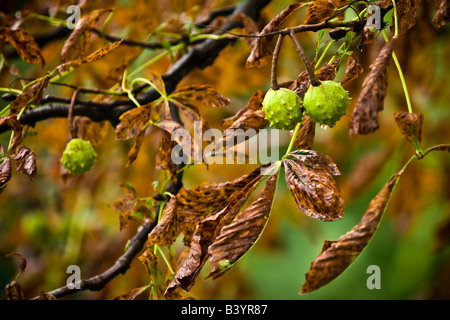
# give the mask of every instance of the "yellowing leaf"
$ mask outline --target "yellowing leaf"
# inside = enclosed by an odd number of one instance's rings
[[[13,48],[21,58],[23,60],[29,63],[35,64],[40,63],[43,67],[45,63],[40,50],[32,35],[25,30],[21,28],[13,29],[6,27],[0,27],[0,40],[2,40],[13,47]]]
[[[306,11],[306,15],[305,19],[304,24],[316,24],[322,22],[326,19],[330,17],[334,12],[334,5],[326,0],[314,0],[308,7]]]
[[[69,38],[65,42],[61,52],[61,61],[65,62],[69,61],[73,59],[79,59],[83,55],[85,48],[87,40],[90,34],[90,29],[92,29],[95,25],[98,20],[104,13],[113,11],[110,9],[98,9],[84,15],[78,22],[76,26],[73,30]]]

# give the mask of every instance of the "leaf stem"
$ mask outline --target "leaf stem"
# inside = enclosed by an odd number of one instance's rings
[[[394,20],[395,26],[394,39],[397,39],[398,37],[398,19],[397,10],[396,1],[394,0],[392,0],[394,11]]]
[[[296,126],[292,137],[289,145],[285,155],[289,154],[292,150],[294,146],[295,141],[302,124],[300,121]]]
[[[315,66],[315,70],[317,70],[318,69],[320,65],[323,61],[328,51],[334,42],[332,41],[330,41],[325,48],[320,57]]]
[[[279,53],[281,48],[281,44],[285,36],[280,34],[277,39],[276,45],[273,53],[271,71],[271,88],[274,90],[278,90],[279,86],[277,80],[277,68]]]
[[[297,39],[295,35],[295,33],[293,29],[291,29],[289,35],[290,36],[303,63],[304,64],[308,74],[310,81],[310,82],[313,86],[317,86],[320,85],[320,81],[318,81],[315,77],[314,70],[308,58],[306,53],[301,45]]]
[[[406,100],[409,113],[413,113],[411,102],[406,83],[400,64],[396,55],[394,51],[392,51],[392,57],[397,68],[402,85],[404,92]],[[389,40],[384,29],[381,32],[383,36],[385,41],[388,42]]]

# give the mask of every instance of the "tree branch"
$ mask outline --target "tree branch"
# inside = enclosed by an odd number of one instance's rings
[[[167,94],[173,92],[180,81],[192,71],[197,68],[203,69],[213,63],[221,51],[228,45],[235,41],[236,39],[224,38],[222,39],[208,39],[192,48],[172,66],[162,78],[164,80]],[[129,100],[116,100],[106,103],[76,99],[73,111],[73,116],[87,116],[92,120],[97,122],[105,120],[110,121],[113,126],[118,125],[120,115],[136,106]],[[20,118],[22,124],[34,125],[37,122],[51,118],[62,117],[67,117],[69,108],[71,102],[71,98],[60,98],[45,96],[42,103],[59,102],[65,104],[49,105],[44,105],[25,111]],[[233,16],[242,13],[257,21],[260,12],[271,0],[248,0],[238,7],[233,12]],[[159,94],[153,89],[149,89],[137,97],[137,101],[142,105],[146,104],[159,98]],[[221,35],[237,27],[242,26],[240,22],[232,19],[214,34]],[[0,133],[6,132],[10,128],[3,124],[0,128]],[[141,90],[148,86],[144,84],[135,89]]]
[[[139,228],[137,233],[130,241],[127,251],[117,259],[113,266],[112,266],[102,273],[85,280],[81,280],[77,283],[70,285],[76,287],[71,289],[67,285],[46,293],[53,295],[58,298],[72,294],[79,291],[90,290],[96,291],[102,289],[113,279],[120,274],[124,274],[128,269],[133,260],[144,246],[149,234],[157,224],[157,221],[149,223],[146,223]],[[174,90],[179,81],[197,66],[203,68],[212,63],[223,48],[230,43],[229,39],[214,40],[208,39],[207,41],[189,51],[184,57],[174,64],[164,78],[166,86],[166,91],[170,92]],[[58,105],[56,106],[44,106],[30,110],[32,115],[24,113],[21,118],[36,121],[36,118],[45,119],[49,117],[60,116],[67,116],[68,112],[68,106],[64,105]],[[75,105],[73,111],[75,115],[81,115],[88,114],[91,119],[98,122],[104,115],[105,109],[109,115],[110,119],[102,119],[111,121],[113,112],[116,112],[117,119],[126,107],[123,107],[117,111],[118,108],[109,109],[101,107],[90,107],[79,105]],[[257,20],[260,10],[271,0],[248,0],[234,11],[235,14],[241,12]],[[165,190],[171,194],[176,195],[182,187],[182,170],[178,175],[177,184],[170,182]],[[181,122],[177,108],[171,105],[170,110],[174,120]],[[150,90],[140,99],[155,99],[155,90]],[[231,30],[234,26],[235,22],[230,22],[225,26]],[[75,94],[72,101],[75,101]],[[33,300],[39,299],[36,296]]]

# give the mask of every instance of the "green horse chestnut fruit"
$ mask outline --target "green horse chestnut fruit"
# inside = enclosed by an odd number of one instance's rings
[[[294,92],[285,88],[280,88],[276,90],[270,88],[266,94],[263,101],[263,110],[265,114],[265,118],[269,121],[272,127],[283,130],[290,130],[294,128],[297,123],[301,122],[303,111],[301,98]]]
[[[310,116],[311,120],[325,126],[334,127],[337,121],[339,121],[342,116],[347,114],[347,109],[350,99],[347,92],[340,83],[333,81],[322,81],[320,85],[316,86],[311,86],[306,93],[304,97],[304,106],[306,113]]]
[[[74,138],[67,144],[62,156],[61,161],[63,165],[68,171],[71,174],[77,175],[84,174],[90,171],[94,164],[96,159],[97,155],[93,147],[89,141],[83,140],[79,138]]]

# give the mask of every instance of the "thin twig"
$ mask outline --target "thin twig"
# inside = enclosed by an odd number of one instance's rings
[[[73,94],[69,108],[68,115],[68,120],[70,136],[71,139],[76,138],[77,131],[75,127],[74,126],[73,115],[73,111],[77,95],[78,95],[79,91],[79,89],[76,89]]]
[[[278,39],[277,40],[276,45],[274,49],[272,60],[271,73],[271,88],[274,90],[278,90],[279,86],[277,80],[277,67],[279,54],[281,47],[282,42],[284,38],[284,35],[279,35]]]
[[[303,63],[304,64],[308,74],[310,81],[310,82],[313,86],[317,86],[321,84],[315,77],[314,70],[308,58],[306,53],[300,43],[299,43],[293,30],[289,33],[289,34],[296,48],[296,49],[300,56]]]

